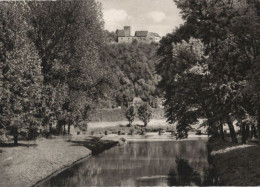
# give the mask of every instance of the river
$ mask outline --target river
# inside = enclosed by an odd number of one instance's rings
[[[207,139],[197,139],[195,140],[188,140],[182,141],[168,140],[148,141],[150,140],[128,141],[125,145],[116,147],[94,156],[65,170],[42,183],[40,186],[165,186],[188,185],[202,185],[204,180],[206,171],[208,167],[206,143]]]

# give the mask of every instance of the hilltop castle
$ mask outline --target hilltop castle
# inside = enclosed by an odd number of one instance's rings
[[[135,36],[131,36],[131,27],[129,26],[124,26],[124,30],[117,30],[116,32],[117,38],[117,42],[120,43],[132,43],[133,41],[137,41],[139,43],[158,43],[161,39],[161,37],[156,33],[145,31],[137,31],[135,32]]]

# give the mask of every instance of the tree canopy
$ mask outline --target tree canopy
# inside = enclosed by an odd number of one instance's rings
[[[256,116],[257,106],[259,106],[259,100],[256,96],[258,91],[255,82],[258,76],[250,76],[249,73],[255,70],[259,63],[259,2],[255,1],[221,0],[222,1],[209,0],[197,1],[199,0],[183,1],[175,0],[176,5],[181,9],[181,13],[185,23],[178,28],[172,33],[162,39],[158,53],[161,57],[161,60],[157,67],[157,72],[163,77],[158,86],[164,91],[166,114],[168,119],[171,123],[178,122],[177,127],[180,139],[191,129],[190,125],[194,124],[200,119],[205,119],[204,124],[210,133],[217,133],[219,127],[222,127],[223,123],[228,123],[233,141],[237,142],[236,135],[234,129],[233,122],[239,122],[244,119],[249,115],[254,119]]]
[[[114,105],[118,106],[125,105],[127,108],[128,102],[132,102],[134,97],[139,97],[143,100],[148,102],[152,105],[159,93],[156,91],[156,87],[160,78],[155,71],[155,66],[158,62],[158,59],[156,53],[158,46],[157,44],[142,44],[134,43],[132,44],[108,44],[104,50],[102,58],[110,67],[113,71],[114,85],[115,90],[111,96],[110,100],[115,100],[116,102]]]
[[[26,2],[1,2],[0,15],[0,37],[1,87],[0,110],[1,129],[11,130],[16,139],[19,132],[25,128],[33,126],[43,127],[46,130],[53,125],[58,125],[60,134],[62,127],[73,125],[78,125],[87,120],[94,103],[107,92],[111,84],[111,80],[109,76],[109,66],[103,61],[101,61],[101,53],[104,43],[103,21],[100,4],[93,0],[67,1],[43,2],[36,1]]]

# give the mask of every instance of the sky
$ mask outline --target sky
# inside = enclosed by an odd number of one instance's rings
[[[118,29],[123,29],[124,26],[131,26],[132,36],[136,30],[147,30],[150,32],[155,32],[162,36],[166,35],[167,33],[171,33],[176,27],[183,23],[183,21],[179,13],[180,12],[173,1],[174,0],[96,0],[102,3],[102,8],[105,24],[105,29],[111,31],[115,31]]]

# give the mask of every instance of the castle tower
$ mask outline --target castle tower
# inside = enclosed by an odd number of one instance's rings
[[[129,26],[124,26],[125,37],[127,37],[131,36],[131,27]]]

